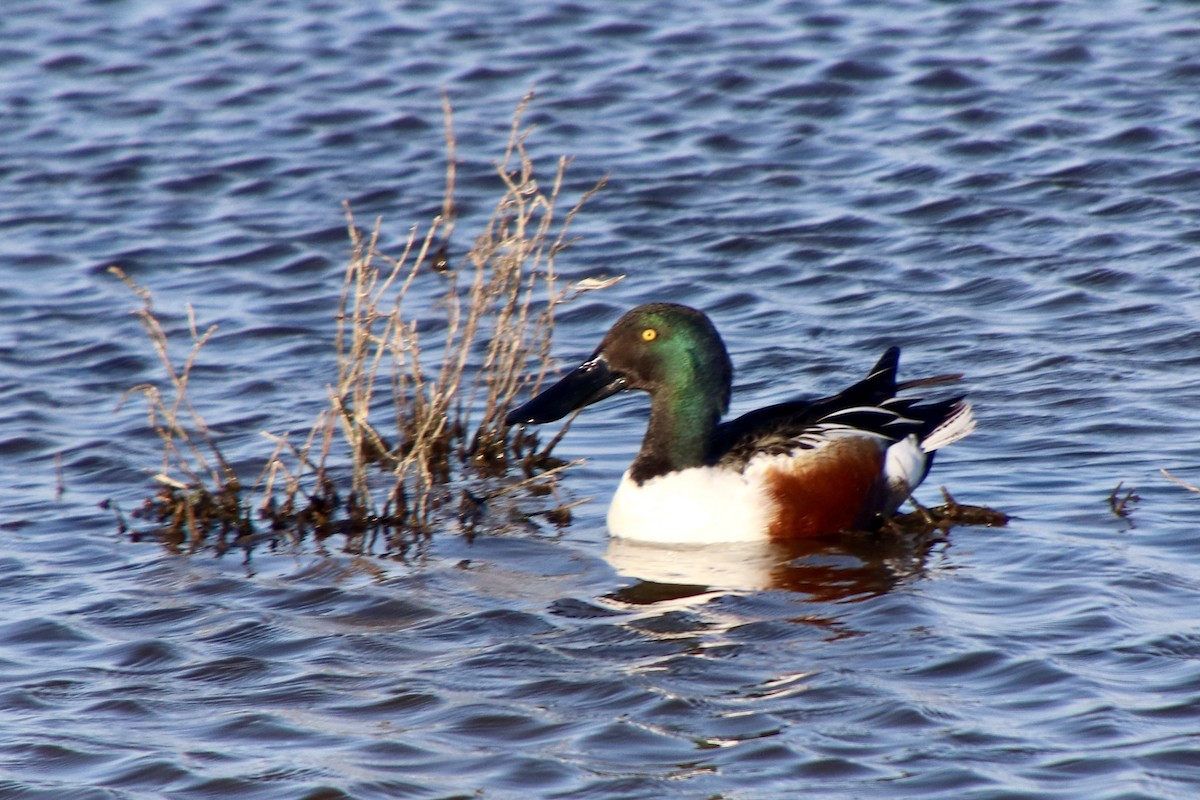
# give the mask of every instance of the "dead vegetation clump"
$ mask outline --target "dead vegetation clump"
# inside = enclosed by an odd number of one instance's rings
[[[427,534],[434,521],[455,516],[470,526],[489,502],[520,487],[542,494],[553,493],[555,475],[567,465],[550,455],[557,439],[543,446],[534,434],[508,429],[502,421],[519,393],[537,390],[548,373],[556,307],[581,293],[618,280],[561,281],[555,270],[555,258],[569,243],[570,222],[603,181],[584,194],[564,215],[559,209],[568,159],[560,158],[549,181],[539,183],[524,143],[530,131],[521,124],[529,96],[517,107],[503,158],[495,165],[503,192],[485,227],[461,258],[451,256],[457,212],[454,199],[456,152],[449,103],[445,104],[448,163],[442,212],[422,231],[414,226],[398,253],[388,254],[380,244],[381,220],[365,232],[346,208],[351,250],[336,314],[336,374],[328,387],[328,405],[303,438],[268,434],[275,447],[252,484],[235,474],[203,416],[187,397],[191,370],[214,328],[200,332],[189,307],[190,351],[178,364],[148,291],[112,267],[143,301],[137,313],[167,374],[164,387],[144,383],[126,393],[144,395],[151,425],[163,443],[163,463],[155,478],[158,489],[137,514],[153,523],[164,540],[185,548],[247,546],[265,538],[346,535],[351,550],[379,552],[380,536],[386,552],[405,550],[413,537]],[[440,295],[435,309],[442,318],[435,337],[408,306],[432,288]],[[569,519],[569,504],[547,510],[552,521]],[[515,467],[524,478],[518,482],[501,478]]]
[[[904,514],[896,514],[884,521],[881,530],[902,535],[944,533],[953,527],[960,525],[991,527],[1006,527],[1010,516],[989,507],[961,504],[952,496],[946,488],[942,486],[943,505],[931,507],[922,506],[914,497],[908,498],[915,510]]]

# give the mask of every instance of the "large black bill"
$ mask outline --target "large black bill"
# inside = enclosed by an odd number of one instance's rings
[[[624,378],[610,370],[603,356],[596,356],[581,365],[552,386],[508,414],[505,419],[506,425],[553,422],[576,410],[615,394],[624,388]]]

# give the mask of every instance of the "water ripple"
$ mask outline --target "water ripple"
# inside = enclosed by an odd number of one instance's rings
[[[239,5],[219,2],[14,5],[6,17],[0,183],[0,311],[0,451],[5,480],[0,630],[1,796],[437,797],[479,794],[568,797],[770,796],[1190,798],[1199,776],[1192,757],[1200,645],[1191,624],[1200,589],[1193,495],[1161,478],[1160,466],[1198,482],[1190,432],[1200,397],[1198,333],[1195,19],[1183,6],[753,2],[749,8],[667,3],[642,16],[595,4],[499,2],[487,15],[457,3]],[[536,84],[528,148],[543,171],[559,153],[574,154],[567,194],[612,179],[574,223],[580,239],[556,259],[564,276],[626,273],[619,287],[562,309],[554,355],[564,363],[591,352],[603,329],[630,304],[666,298],[705,307],[725,335],[737,368],[735,410],[836,389],[858,377],[888,343],[903,345],[905,376],[963,370],[981,422],[976,435],[942,454],[921,499],[936,502],[938,485],[1016,516],[1007,530],[957,529],[940,542],[842,543],[784,552],[663,553],[606,543],[602,505],[637,444],[645,400],[598,405],[576,422],[561,448],[591,460],[569,480],[578,496],[596,496],[566,532],[523,532],[468,542],[445,530],[401,562],[341,552],[337,541],[223,557],[183,556],[120,536],[101,499],[136,508],[161,454],[136,401],[111,412],[127,387],[161,378],[125,291],[105,270],[116,263],[149,287],[171,334],[186,335],[189,302],[202,325],[220,325],[196,369],[193,392],[241,465],[260,460],[259,430],[301,429],[326,400],[335,309],[348,242],[340,203],[349,199],[360,225],[381,214],[387,249],[442,207],[442,88],[456,106],[460,255],[500,190],[494,168],[512,104]],[[1118,482],[1138,495],[1125,519],[1108,505]],[[433,294],[414,302],[432,332],[442,330]]]

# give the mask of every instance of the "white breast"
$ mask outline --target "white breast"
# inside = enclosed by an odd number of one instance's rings
[[[639,486],[625,473],[608,511],[608,528],[613,536],[634,540],[668,543],[693,543],[751,541],[767,539],[768,499],[755,480],[757,469],[744,474],[707,467],[696,467],[650,479]]]

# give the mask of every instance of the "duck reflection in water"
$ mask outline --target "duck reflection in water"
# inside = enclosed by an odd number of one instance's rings
[[[715,545],[687,546],[661,545],[613,537],[609,541],[606,558],[620,574],[637,579],[637,583],[614,592],[613,599],[639,605],[708,594],[717,591],[785,590],[802,594],[815,601],[850,602],[878,596],[925,574],[930,553],[947,541],[941,531],[866,533],[849,532],[831,538],[785,542],[769,541]]]

